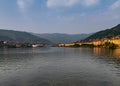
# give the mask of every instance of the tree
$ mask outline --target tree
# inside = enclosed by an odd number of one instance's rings
[[[113,43],[107,42],[105,42],[104,46],[105,48],[114,49],[118,47],[119,46]]]

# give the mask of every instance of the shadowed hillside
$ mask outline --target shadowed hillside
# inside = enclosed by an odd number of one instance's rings
[[[36,35],[43,38],[47,39],[54,43],[68,43],[72,42],[79,41],[86,38],[92,34],[73,34],[75,35],[66,34],[54,33],[52,34],[34,34]]]
[[[110,29],[108,29],[101,31],[97,32],[94,34],[85,39],[84,41],[96,40],[97,38],[97,40],[106,38],[110,38],[118,36],[120,36],[120,24],[118,24],[118,25]]]
[[[32,43],[37,42],[45,43],[49,43],[50,41],[47,40],[33,35],[29,33],[25,32],[18,31],[8,30],[0,30],[0,41],[5,41],[3,40],[9,41],[22,42],[28,42]]]

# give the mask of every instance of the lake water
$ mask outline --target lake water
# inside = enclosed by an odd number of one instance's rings
[[[0,49],[0,86],[120,86],[120,49],[111,50],[107,49],[97,48],[55,48],[50,47],[52,48],[28,48],[8,49]]]

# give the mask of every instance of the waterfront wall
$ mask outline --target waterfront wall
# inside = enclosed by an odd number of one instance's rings
[[[106,44],[104,43],[108,42],[118,45],[120,48],[120,39],[107,39],[103,40],[97,40],[85,42],[79,42],[66,44],[60,44],[57,46],[62,47],[70,47],[76,44],[83,45],[85,44],[88,45],[100,46]]]

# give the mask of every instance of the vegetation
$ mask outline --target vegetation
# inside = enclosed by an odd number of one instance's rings
[[[80,45],[76,43],[73,45],[69,47],[76,47],[74,48],[81,47],[96,47],[92,44],[84,44]]]
[[[43,38],[47,39],[54,43],[58,44],[59,43],[69,43],[82,40],[90,36],[92,34],[72,34],[74,35],[67,34],[63,34],[56,33],[52,34],[34,34],[36,35]]]
[[[73,46],[70,47],[77,47],[75,48],[80,47],[82,47],[80,45],[75,43]]]
[[[10,41],[19,42],[26,43],[24,42],[28,43],[32,43],[36,42],[43,43],[50,43],[50,41],[42,38],[38,37],[26,32],[17,31],[9,30],[0,30],[0,41]]]
[[[113,43],[107,42],[106,41],[103,45],[99,45],[97,46],[93,44],[82,44],[80,45],[76,43],[73,45],[68,47],[76,47],[74,48],[81,47],[102,47],[112,49],[114,49],[118,47],[119,46]]]
[[[94,34],[90,36],[84,40],[83,41],[97,40],[104,39],[104,38],[108,38],[109,39],[113,37],[118,36],[120,35],[120,24],[110,29],[108,29],[101,31],[97,32]]]
[[[104,45],[103,45],[105,48],[114,49],[118,47],[119,46],[113,43],[107,42],[106,41]]]
[[[96,47],[92,44],[82,44],[81,47]]]

